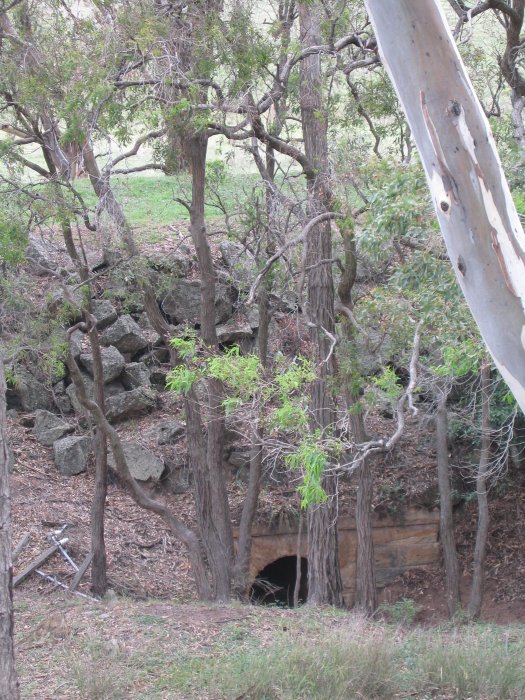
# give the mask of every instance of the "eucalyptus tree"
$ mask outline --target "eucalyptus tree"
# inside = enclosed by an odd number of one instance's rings
[[[425,0],[416,4],[400,1],[386,17],[381,1],[369,0],[367,5],[373,21],[384,62],[393,80],[405,110],[423,161],[437,214],[450,258],[459,283],[496,365],[521,406],[525,409],[525,375],[523,355],[525,289],[524,285],[525,240],[485,115],[468,79],[441,9],[433,0]],[[399,37],[406,37],[405,49],[400,51]],[[406,80],[408,65],[412,71],[411,80]],[[440,81],[432,80],[438,70]]]

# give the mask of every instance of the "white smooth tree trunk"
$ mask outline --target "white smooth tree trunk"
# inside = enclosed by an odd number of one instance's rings
[[[435,0],[365,0],[374,27],[381,55],[402,104],[419,150],[450,259],[465,297],[490,353],[521,408],[525,411],[525,237],[505,179],[489,125],[466,72],[441,8]]]

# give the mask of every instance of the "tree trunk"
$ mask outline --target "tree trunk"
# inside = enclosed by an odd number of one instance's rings
[[[12,576],[11,551],[11,512],[9,462],[6,428],[6,403],[5,398],[6,386],[3,361],[0,355],[0,699],[5,700],[18,700],[19,696],[17,679],[15,669],[13,626]]]
[[[328,435],[335,418],[333,398],[330,393],[329,383],[335,372],[335,363],[332,344],[335,334],[334,291],[331,263],[332,253],[331,224],[327,222],[312,228],[307,240],[308,288],[308,315],[312,328],[311,335],[318,375],[312,389],[312,427]],[[328,496],[327,502],[310,507],[308,515],[308,603],[320,605],[343,605],[342,588],[339,561],[337,523],[337,482],[334,476],[323,477],[323,487]],[[314,216],[328,209],[331,199],[328,165],[327,121],[324,111],[322,88],[321,59],[317,52],[302,60],[300,70],[300,98],[305,154],[312,164],[314,174],[307,179],[309,199],[309,215]],[[304,48],[322,43],[320,31],[321,13],[318,3],[298,3],[301,41]]]
[[[358,471],[358,484],[356,508],[356,528],[357,546],[356,569],[356,588],[354,604],[355,608],[366,615],[371,615],[376,611],[377,602],[372,522],[373,478],[372,459],[367,457],[362,463]],[[360,425],[353,431],[357,442],[364,442],[366,437],[362,415],[356,415],[353,419],[360,419]]]
[[[488,122],[467,75],[442,11],[436,0],[399,0],[395,3],[387,3],[383,0],[366,0],[384,63],[389,72],[407,116],[416,143],[419,149],[448,253],[465,297],[495,363],[521,407],[525,411],[525,370],[524,353],[525,331],[525,237],[505,179]]]
[[[449,469],[448,436],[448,424],[446,404],[446,394],[439,402],[435,418],[436,428],[436,444],[440,509],[440,536],[445,566],[446,598],[448,613],[451,618],[461,606],[460,590],[459,569],[455,541]]]
[[[106,594],[108,586],[107,577],[107,564],[104,531],[105,533],[105,513],[107,493],[108,466],[107,461],[107,437],[101,429],[96,426],[93,441],[95,457],[95,486],[91,506],[91,551],[92,555],[91,570],[91,590],[95,596],[102,597]],[[88,335],[93,356],[94,390],[95,401],[102,411],[105,412],[105,397],[101,349],[95,319],[90,313],[86,313],[87,319],[90,329]]]
[[[206,567],[201,544],[197,535],[180,520],[174,516],[164,504],[149,497],[130,473],[120,437],[115,429],[107,420],[103,412],[96,402],[90,400],[87,396],[80,372],[71,352],[69,352],[68,365],[79,401],[83,407],[89,411],[98,429],[103,432],[110,444],[115,462],[115,468],[120,478],[135,502],[141,507],[160,516],[168,526],[175,536],[187,546],[190,562],[200,600],[210,600],[212,596],[208,580]]]
[[[376,611],[377,601],[372,521],[373,479],[373,458],[369,457],[362,462],[357,473],[358,483],[356,511],[356,536],[357,540],[355,608],[367,615],[371,615]],[[356,330],[352,325],[347,314],[342,312],[342,331],[347,342],[350,355],[350,365],[347,377],[342,377],[345,387],[345,398],[350,417],[352,433],[357,444],[364,443],[368,438],[366,431],[363,414],[360,409],[358,392],[355,388],[355,375],[359,373],[357,352],[355,341]],[[341,311],[345,310],[351,313],[353,307],[352,294],[357,272],[357,261],[355,240],[353,226],[339,224],[344,250],[344,266],[338,288]]]
[[[239,528],[234,574],[234,592],[241,598],[247,598],[249,592],[248,588],[250,583],[249,574],[252,544],[252,527],[256,512],[261,483],[263,456],[263,432],[261,427],[257,426],[253,438],[251,449],[248,486],[244,500]]]
[[[480,616],[483,597],[485,559],[489,525],[489,513],[487,487],[486,479],[490,464],[490,381],[491,375],[489,362],[484,362],[481,369],[482,412],[481,425],[481,450],[476,481],[476,486],[478,505],[478,522],[474,554],[473,576],[468,607],[468,614],[471,619],[476,619]]]
[[[224,429],[222,402],[223,398],[221,384],[217,380],[209,379],[190,391],[186,399],[187,427],[191,438],[187,439],[194,474],[195,496],[198,516],[214,584],[216,599],[225,601],[230,599],[233,569],[233,534],[222,462]],[[207,345],[215,349],[218,345],[215,324],[215,270],[206,232],[204,209],[205,199],[205,178],[207,138],[204,134],[197,134],[189,139],[189,152],[191,156],[192,184],[192,202],[190,212],[190,231],[198,259],[201,278],[201,336]]]
[[[116,198],[109,181],[109,175],[101,173],[95,158],[91,145],[86,143],[83,149],[83,157],[85,169],[89,177],[92,186],[99,200],[99,207],[105,210],[110,218],[115,223],[118,232],[131,256],[135,256],[139,253],[135,240],[132,229],[120,204]],[[104,250],[105,255],[108,251]],[[107,240],[104,245],[107,246]]]

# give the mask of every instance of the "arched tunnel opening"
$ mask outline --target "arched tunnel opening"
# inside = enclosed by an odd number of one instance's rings
[[[289,607],[294,607],[294,596],[297,574],[297,556],[286,556],[273,561],[261,570],[255,579],[250,592],[250,598],[255,604],[270,605],[277,605]],[[300,565],[300,578],[297,604],[304,604],[307,599],[307,592],[308,562],[306,558],[301,558]]]

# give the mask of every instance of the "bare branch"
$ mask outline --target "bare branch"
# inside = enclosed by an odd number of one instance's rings
[[[127,151],[114,158],[109,167],[110,170],[117,164],[122,161],[137,154],[141,146],[146,142],[151,139],[162,137],[166,133],[166,129],[162,129],[153,131],[143,135],[137,139],[132,147]]]
[[[251,287],[247,302],[248,305],[253,303],[257,289],[262,280],[277,260],[283,256],[286,251],[304,241],[312,229],[319,224],[325,221],[344,217],[340,212],[323,212],[312,219],[306,224],[299,235],[295,238],[289,241],[270,257],[262,269],[258,274]]]

